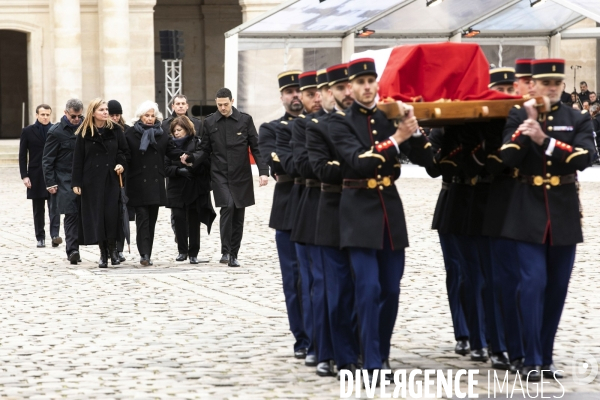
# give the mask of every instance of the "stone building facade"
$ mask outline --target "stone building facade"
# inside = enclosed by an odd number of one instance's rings
[[[19,138],[21,127],[34,121],[35,107],[42,103],[49,103],[54,111],[53,120],[58,120],[67,100],[72,97],[81,98],[86,105],[92,98],[116,99],[121,102],[127,121],[133,116],[137,105],[148,99],[156,100],[164,112],[164,67],[160,57],[158,31],[164,29],[176,29],[184,31],[185,53],[182,70],[183,80],[183,91],[189,98],[192,105],[214,105],[214,94],[223,84],[224,44],[224,32],[278,4],[281,0],[1,0],[0,5],[0,138]]]

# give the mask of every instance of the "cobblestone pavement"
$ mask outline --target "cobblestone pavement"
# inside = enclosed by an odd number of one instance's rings
[[[82,247],[82,264],[73,267],[67,263],[63,244],[56,248],[35,249],[31,206],[15,167],[0,168],[0,283],[0,397],[14,399],[167,399],[339,399],[340,384],[333,378],[321,378],[292,355],[292,337],[288,330],[273,231],[267,227],[273,187],[273,181],[265,188],[255,188],[257,205],[247,210],[244,237],[239,258],[243,268],[231,269],[220,265],[218,222],[209,237],[204,229],[200,257],[209,259],[209,263],[194,265],[174,262],[177,253],[166,208],[160,210],[152,267],[139,267],[135,244],[123,265],[105,270],[97,269],[98,250],[95,246]],[[454,343],[445,288],[445,276],[437,235],[429,227],[440,184],[438,180],[403,178],[398,185],[408,218],[411,247],[407,250],[406,271],[402,281],[400,309],[394,335],[391,362],[393,368],[449,369],[479,368],[478,392],[487,392],[487,364],[476,364],[452,353]],[[568,299],[556,343],[555,361],[568,375],[562,382],[567,392],[589,393],[592,398],[600,398],[600,377],[584,387],[573,382],[571,366],[578,352],[587,351],[600,361],[600,301],[597,294],[600,223],[596,210],[600,191],[599,182],[583,182],[581,196],[585,214],[585,243],[579,247]],[[545,392],[561,392],[559,385],[545,384]],[[572,398],[584,399],[583,394]]]

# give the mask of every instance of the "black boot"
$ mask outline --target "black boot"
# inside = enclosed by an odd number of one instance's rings
[[[111,261],[111,265],[118,265],[120,264],[119,257],[117,250],[116,242],[114,241],[108,241],[108,250],[110,257]]]
[[[98,263],[99,268],[107,268],[108,264],[108,252],[107,243],[104,241],[100,241],[102,242],[99,242],[100,253],[100,257],[99,264]]]

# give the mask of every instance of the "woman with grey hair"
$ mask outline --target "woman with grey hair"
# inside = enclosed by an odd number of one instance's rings
[[[183,151],[177,148],[168,132],[163,132],[161,125],[163,117],[159,110],[158,105],[151,101],[145,101],[137,108],[132,126],[125,133],[125,137],[130,150],[130,157],[128,161],[129,168],[127,180],[127,194],[129,198],[129,205],[135,208],[136,224],[137,229],[136,238],[138,250],[140,254],[140,263],[144,266],[152,265],[151,257],[155,230],[159,207],[166,205],[167,201],[165,185],[165,169],[164,164],[165,156],[173,160],[178,160]]]

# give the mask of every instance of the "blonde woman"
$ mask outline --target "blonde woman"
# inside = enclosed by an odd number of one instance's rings
[[[156,103],[147,101],[140,105],[136,111],[133,126],[126,131],[125,136],[130,152],[129,167],[127,185],[128,205],[135,207],[136,231],[136,241],[140,257],[140,264],[144,266],[152,265],[151,257],[155,230],[159,207],[167,205],[167,199],[165,185],[165,168],[164,164],[165,156],[172,160],[178,160],[184,151],[177,148],[168,132],[163,132],[161,126],[162,116]]]
[[[108,106],[104,100],[96,98],[89,105],[83,122],[76,131],[77,136],[73,158],[72,180],[71,185],[75,193],[81,197],[79,237],[79,244],[87,245],[98,244],[100,249],[100,256],[99,268],[106,268],[108,264],[108,254],[110,253],[111,265],[119,265],[118,256],[116,250],[116,242],[120,228],[119,195],[119,182],[118,173],[124,172],[124,166],[129,156],[129,150],[123,134],[122,128],[109,119]]]

